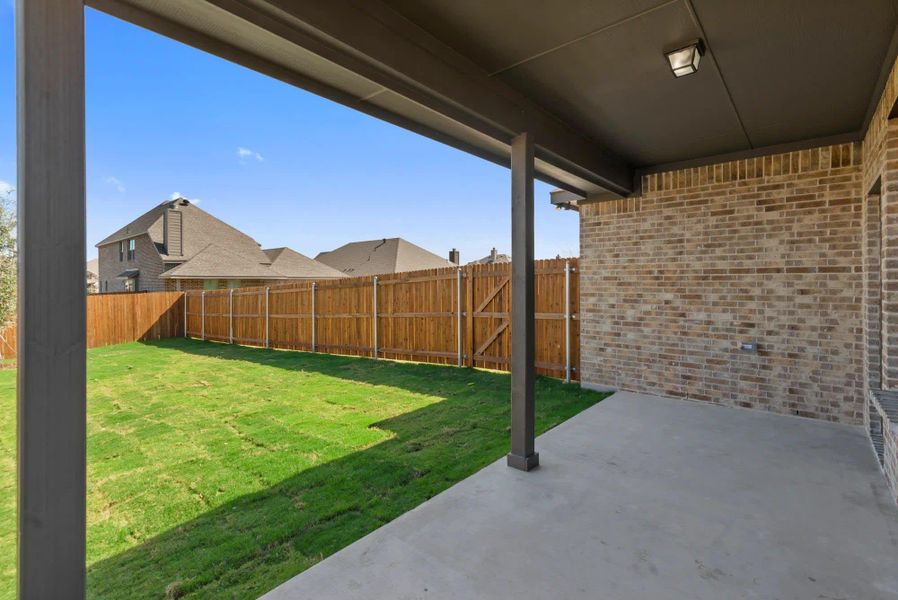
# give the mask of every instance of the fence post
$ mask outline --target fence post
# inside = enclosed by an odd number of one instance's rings
[[[317,284],[316,282],[312,282],[310,290],[311,290],[311,352],[317,352],[316,317],[316,294]]]
[[[462,293],[461,289],[462,281],[462,268],[457,269],[456,285],[457,331],[456,330],[457,340],[457,366],[461,367],[463,363],[462,338],[462,317],[463,313],[462,308]]]
[[[565,261],[564,273],[565,277],[564,302],[565,306],[564,311],[565,341],[565,382],[570,384],[571,380],[571,321],[570,298],[570,280],[571,270],[570,261]]]
[[[201,330],[201,339],[205,341],[205,297],[206,293],[203,289],[201,296],[201,323],[202,321]]]
[[[184,338],[188,338],[188,299],[189,297],[187,291],[183,292],[184,311]]]
[[[234,344],[233,323],[233,293],[234,291],[232,287],[229,291],[229,343]]]
[[[474,367],[474,360],[475,348],[473,315],[474,307],[474,270],[472,265],[465,266],[466,272],[466,313],[467,349],[468,349],[467,360],[467,366]]]
[[[266,287],[265,294],[265,347],[270,349],[270,314],[269,310],[270,298],[270,287]]]
[[[373,358],[378,359],[378,336],[377,317],[378,313],[377,306],[377,297],[378,277],[374,275],[373,282]]]

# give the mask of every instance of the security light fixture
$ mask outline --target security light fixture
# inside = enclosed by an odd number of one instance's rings
[[[701,39],[697,39],[672,49],[666,50],[665,54],[668,60],[674,76],[678,78],[687,75],[695,73],[698,69],[701,58],[705,51],[704,43]]]

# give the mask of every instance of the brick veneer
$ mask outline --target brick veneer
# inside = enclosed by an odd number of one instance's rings
[[[98,248],[99,287],[101,292],[121,292],[125,291],[124,281],[116,277],[125,270],[139,268],[140,272],[137,282],[138,289],[142,291],[161,291],[165,288],[159,277],[163,269],[163,264],[154,244],[147,234],[135,236],[135,260],[127,260],[127,249],[123,261],[119,261],[119,251],[118,243],[108,244]]]
[[[584,204],[581,208],[581,342],[583,382],[854,424],[863,422],[863,235],[861,145],[844,144],[644,176],[640,197]],[[758,342],[757,354],[739,349],[740,341]]]
[[[890,73],[861,144],[844,144],[645,176],[641,196],[601,203],[586,203],[581,209],[581,353],[583,383],[685,397],[853,424],[864,423],[894,494],[898,497],[898,285],[898,119],[889,119],[898,104],[898,63]],[[739,341],[758,341],[757,355],[738,350]]]
[[[865,275],[866,283],[864,308],[865,322],[865,339],[864,348],[866,373],[864,421],[883,469],[894,493],[898,499],[898,303],[893,299],[898,288],[898,119],[890,119],[898,99],[898,66],[893,66],[863,140],[863,179],[862,190],[865,195]]]

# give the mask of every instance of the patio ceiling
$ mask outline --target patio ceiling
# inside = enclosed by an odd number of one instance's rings
[[[858,139],[894,56],[898,13],[894,0],[807,0],[751,2],[712,0],[612,0],[498,1],[384,0],[309,2],[245,0],[87,0],[90,6],[498,163],[508,165],[512,136],[526,131],[534,137],[537,177],[581,195],[633,193],[638,172],[698,159],[756,152],[775,146]],[[701,37],[709,48],[696,75],[674,79],[663,54],[665,47]]]

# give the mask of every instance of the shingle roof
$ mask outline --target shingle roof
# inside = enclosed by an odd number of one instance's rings
[[[124,226],[95,245],[95,247],[99,247],[133,237],[148,233],[150,227],[163,216],[165,207],[172,202],[168,201],[154,207],[145,213]]]
[[[329,266],[308,257],[287,247],[262,250],[271,262],[272,269],[290,278],[314,278],[318,279],[329,278],[340,278],[348,276]]]
[[[269,265],[260,263],[251,258],[215,244],[209,244],[189,260],[163,273],[160,277],[170,279],[202,279],[207,278],[224,279],[228,278],[237,279],[287,279],[284,275],[273,270]]]
[[[99,247],[142,235],[148,235],[153,242],[163,261],[168,263],[177,262],[182,264],[163,273],[161,277],[168,278],[267,279],[326,278],[346,277],[342,273],[286,247],[263,250],[254,239],[183,199],[161,203],[98,243]],[[164,221],[165,211],[170,208],[179,211],[182,216],[182,254],[176,256],[167,254],[164,245]]]
[[[479,259],[472,261],[467,264],[490,264],[511,263],[511,256],[507,254],[498,253],[495,248],[493,248],[491,254]]]
[[[98,243],[98,247],[147,233],[156,246],[165,262],[177,262],[187,260],[211,244],[219,245],[259,263],[267,264],[271,262],[253,238],[197,207],[184,199],[180,199],[161,203]],[[182,240],[182,254],[177,256],[164,254],[164,218],[165,210],[170,207],[182,212],[182,225],[184,233]]]
[[[447,260],[401,238],[389,238],[349,243],[332,251],[319,253],[315,259],[350,276],[363,276],[455,266]]]

